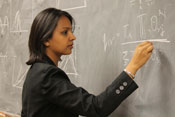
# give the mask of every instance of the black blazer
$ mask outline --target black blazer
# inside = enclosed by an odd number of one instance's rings
[[[137,84],[124,72],[121,73],[106,89],[106,90],[97,96],[89,93],[84,89],[80,87],[76,87],[75,85],[71,83],[67,75],[59,68],[53,63],[49,57],[45,57],[44,62],[37,62],[32,65],[29,70],[27,74],[26,79],[24,83],[22,95],[22,108],[21,117],[77,117],[80,115],[91,117],[106,117],[116,109],[124,99],[130,95],[134,90],[138,88]]]

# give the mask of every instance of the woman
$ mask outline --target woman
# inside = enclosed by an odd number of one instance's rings
[[[132,92],[138,88],[137,84],[133,80],[134,76],[139,68],[144,65],[151,55],[153,48],[152,43],[148,42],[144,42],[137,46],[134,55],[126,68],[102,93],[97,96],[88,93],[84,88],[78,87],[71,83],[67,75],[61,69],[57,67],[62,55],[67,55],[71,54],[73,46],[73,42],[76,38],[73,34],[74,24],[74,20],[70,14],[64,11],[59,10],[54,8],[48,8],[39,13],[34,20],[31,29],[29,40],[29,47],[30,57],[26,65],[31,65],[26,77],[23,88],[22,97],[22,109],[21,116],[24,117],[77,117],[80,115],[91,117],[106,117],[116,109],[125,98],[129,96]]]

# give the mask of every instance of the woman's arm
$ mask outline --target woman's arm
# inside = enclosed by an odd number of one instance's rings
[[[80,87],[77,87],[73,84],[66,78],[65,74],[62,73],[62,71],[56,70],[58,71],[53,73],[54,70],[51,69],[47,71],[50,75],[49,71],[52,71],[52,76],[51,74],[49,78],[46,78],[46,80],[42,85],[42,93],[45,98],[49,101],[77,115],[81,115],[91,117],[105,117],[112,113],[120,104],[123,100],[131,94],[134,90],[138,88],[138,87],[134,81],[124,72],[121,73],[102,93],[97,96],[94,95],[89,93],[84,89]]]

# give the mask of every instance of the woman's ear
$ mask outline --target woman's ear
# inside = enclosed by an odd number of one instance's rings
[[[45,44],[44,45],[47,47],[51,46],[50,45],[48,41],[47,41],[43,43]]]

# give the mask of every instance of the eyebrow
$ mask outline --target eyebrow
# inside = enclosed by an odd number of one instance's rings
[[[61,27],[64,29],[72,29],[72,27]]]

